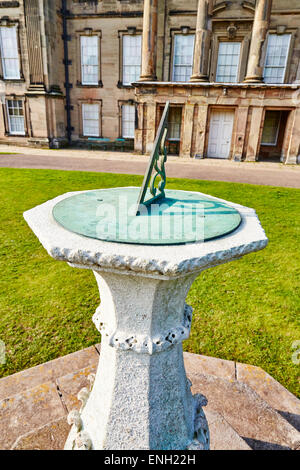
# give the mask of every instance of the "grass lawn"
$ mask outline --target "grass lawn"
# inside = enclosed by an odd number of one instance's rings
[[[300,366],[292,363],[292,342],[300,339],[300,252],[299,248],[300,232],[300,190],[242,184],[174,179],[169,179],[167,187],[204,192],[255,208],[270,241],[268,247],[261,252],[248,255],[242,259],[204,272],[195,281],[186,300],[194,309],[194,318],[190,339],[184,343],[184,348],[188,351],[256,365],[262,367],[296,395],[300,396]],[[100,301],[93,272],[71,268],[65,263],[52,260],[43,248],[22,217],[24,211],[67,191],[121,186],[140,185],[143,179],[139,176],[48,170],[4,169],[0,170],[0,207],[1,211],[0,242],[0,338],[6,345],[7,360],[5,365],[0,366],[0,376],[4,376],[72,352],[99,342],[99,335],[90,319]]]

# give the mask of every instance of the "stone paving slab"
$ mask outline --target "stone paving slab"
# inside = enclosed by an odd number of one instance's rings
[[[10,449],[18,437],[52,421],[61,418],[66,415],[66,411],[61,401],[55,383],[48,382],[31,389],[0,401],[0,421],[1,425],[0,442],[0,449]]]
[[[220,414],[216,412],[209,410],[205,410],[205,414],[208,422],[210,434],[210,450],[252,450],[251,448],[238,434]]]
[[[235,380],[235,362],[227,360],[189,353],[185,352],[184,355],[184,361],[185,367],[188,371],[190,375],[198,374],[198,373],[211,375],[215,376],[229,380]]]
[[[62,450],[70,429],[70,427],[67,422],[67,418],[63,417],[44,426],[36,430],[25,435],[19,437],[13,446],[11,450]]]
[[[66,417],[65,417],[48,424],[32,432],[18,438],[11,450],[62,450],[68,435],[70,427],[67,423]],[[219,414],[208,410],[206,414],[211,434],[211,450],[253,450],[249,446],[231,427]]]
[[[191,375],[187,369],[187,374],[193,384],[192,389],[193,393],[201,393],[208,399],[208,404],[204,411],[209,410],[218,412],[242,438],[256,450],[295,449],[300,448],[300,433],[263,400],[260,397],[256,392],[247,385],[237,381],[231,381],[209,375]]]
[[[236,368],[237,380],[248,385],[253,389],[273,408],[280,412],[285,418],[288,421],[300,432],[300,401],[271,376],[262,369],[251,365],[237,363]]]
[[[183,354],[188,377],[193,381],[193,393],[203,393],[208,399],[208,405],[205,409],[212,435],[212,449],[288,449],[300,447],[300,434],[295,428],[298,422],[300,401],[260,368],[225,360],[188,353]],[[0,437],[0,449],[9,449],[14,445],[14,449],[58,449],[63,447],[69,428],[65,418],[69,411],[80,406],[77,395],[81,388],[89,386],[88,375],[96,371],[101,344],[97,345],[7,377],[0,379],[0,396],[4,397],[0,403],[0,421],[4,431]]]
[[[54,382],[56,378],[63,376],[74,371],[79,370],[90,365],[94,365],[98,363],[99,355],[97,349],[93,346],[61,357],[43,364],[0,379],[0,400],[14,395],[49,381]]]
[[[89,390],[90,384],[88,377],[90,373],[95,373],[97,368],[97,364],[92,365],[85,368],[75,372],[70,373],[63,377],[58,378],[56,382],[64,404],[69,412],[73,409],[80,409],[81,403],[77,397],[78,392],[84,387],[87,387]]]

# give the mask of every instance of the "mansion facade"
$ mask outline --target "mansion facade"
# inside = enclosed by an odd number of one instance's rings
[[[187,158],[220,158],[241,161],[278,161],[294,164],[300,161],[300,0],[230,0],[21,0],[17,1],[0,1],[0,90],[2,111],[0,121],[0,143],[58,148],[65,145],[83,145],[102,139],[130,141],[136,153],[150,153],[165,102],[170,101],[168,144],[169,153]]]

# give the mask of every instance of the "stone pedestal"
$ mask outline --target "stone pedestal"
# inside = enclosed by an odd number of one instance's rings
[[[242,216],[242,223],[234,232],[219,239],[176,246],[158,246],[134,245],[106,242],[81,236],[66,230],[53,219],[52,210],[56,203],[76,193],[67,193],[26,212],[24,217],[50,255],[57,260],[66,261],[73,267],[93,270],[100,290],[101,304],[92,319],[102,336],[100,363],[91,392],[86,388],[80,392],[81,410],[69,413],[69,422],[72,426],[65,449],[105,449],[110,450],[143,449],[160,450],[209,449],[209,432],[202,406],[206,404],[203,395],[192,395],[183,364],[182,341],[189,336],[193,310],[185,304],[185,298],[193,281],[203,270],[241,257],[266,246],[267,239],[254,210],[230,203]]]

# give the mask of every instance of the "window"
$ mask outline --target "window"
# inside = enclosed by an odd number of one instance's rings
[[[181,129],[182,107],[170,107],[169,113],[168,124],[169,131],[168,138],[170,140],[180,140],[181,130]]]
[[[277,144],[280,125],[281,117],[281,112],[275,111],[266,111],[265,119],[262,137],[262,141],[261,144],[264,145],[276,146]]]
[[[98,85],[99,79],[99,50],[98,43],[99,45],[99,40],[98,36],[80,36],[81,50],[81,79],[83,85]]]
[[[287,60],[289,52],[291,34],[276,35],[278,34],[269,34],[264,72],[264,79],[266,83],[274,83],[279,84],[284,82]]]
[[[20,67],[18,50],[17,35],[17,30],[16,26],[11,27],[7,27],[1,26],[0,31],[1,54],[3,74],[4,79],[20,79]]]
[[[172,81],[185,82],[189,81],[192,74],[193,59],[194,45],[194,35],[188,35],[176,34],[174,38],[173,66],[173,70]]]
[[[232,83],[236,83],[238,78],[239,60],[240,56],[241,42],[220,42],[219,45],[218,59],[216,77],[216,82]]]
[[[123,85],[130,85],[134,82],[139,79],[140,75],[141,61],[141,35],[124,35],[123,38],[123,82],[122,80]]]
[[[83,130],[83,135],[86,136],[90,136],[99,137],[99,104],[83,104],[82,107]]]
[[[23,104],[22,100],[7,100],[6,105],[7,103],[7,113],[8,117],[9,133],[12,134],[21,135],[25,135],[25,128],[24,117]]]
[[[135,134],[135,107],[134,105],[124,104],[126,105],[122,105],[122,137],[125,138],[134,138]]]

